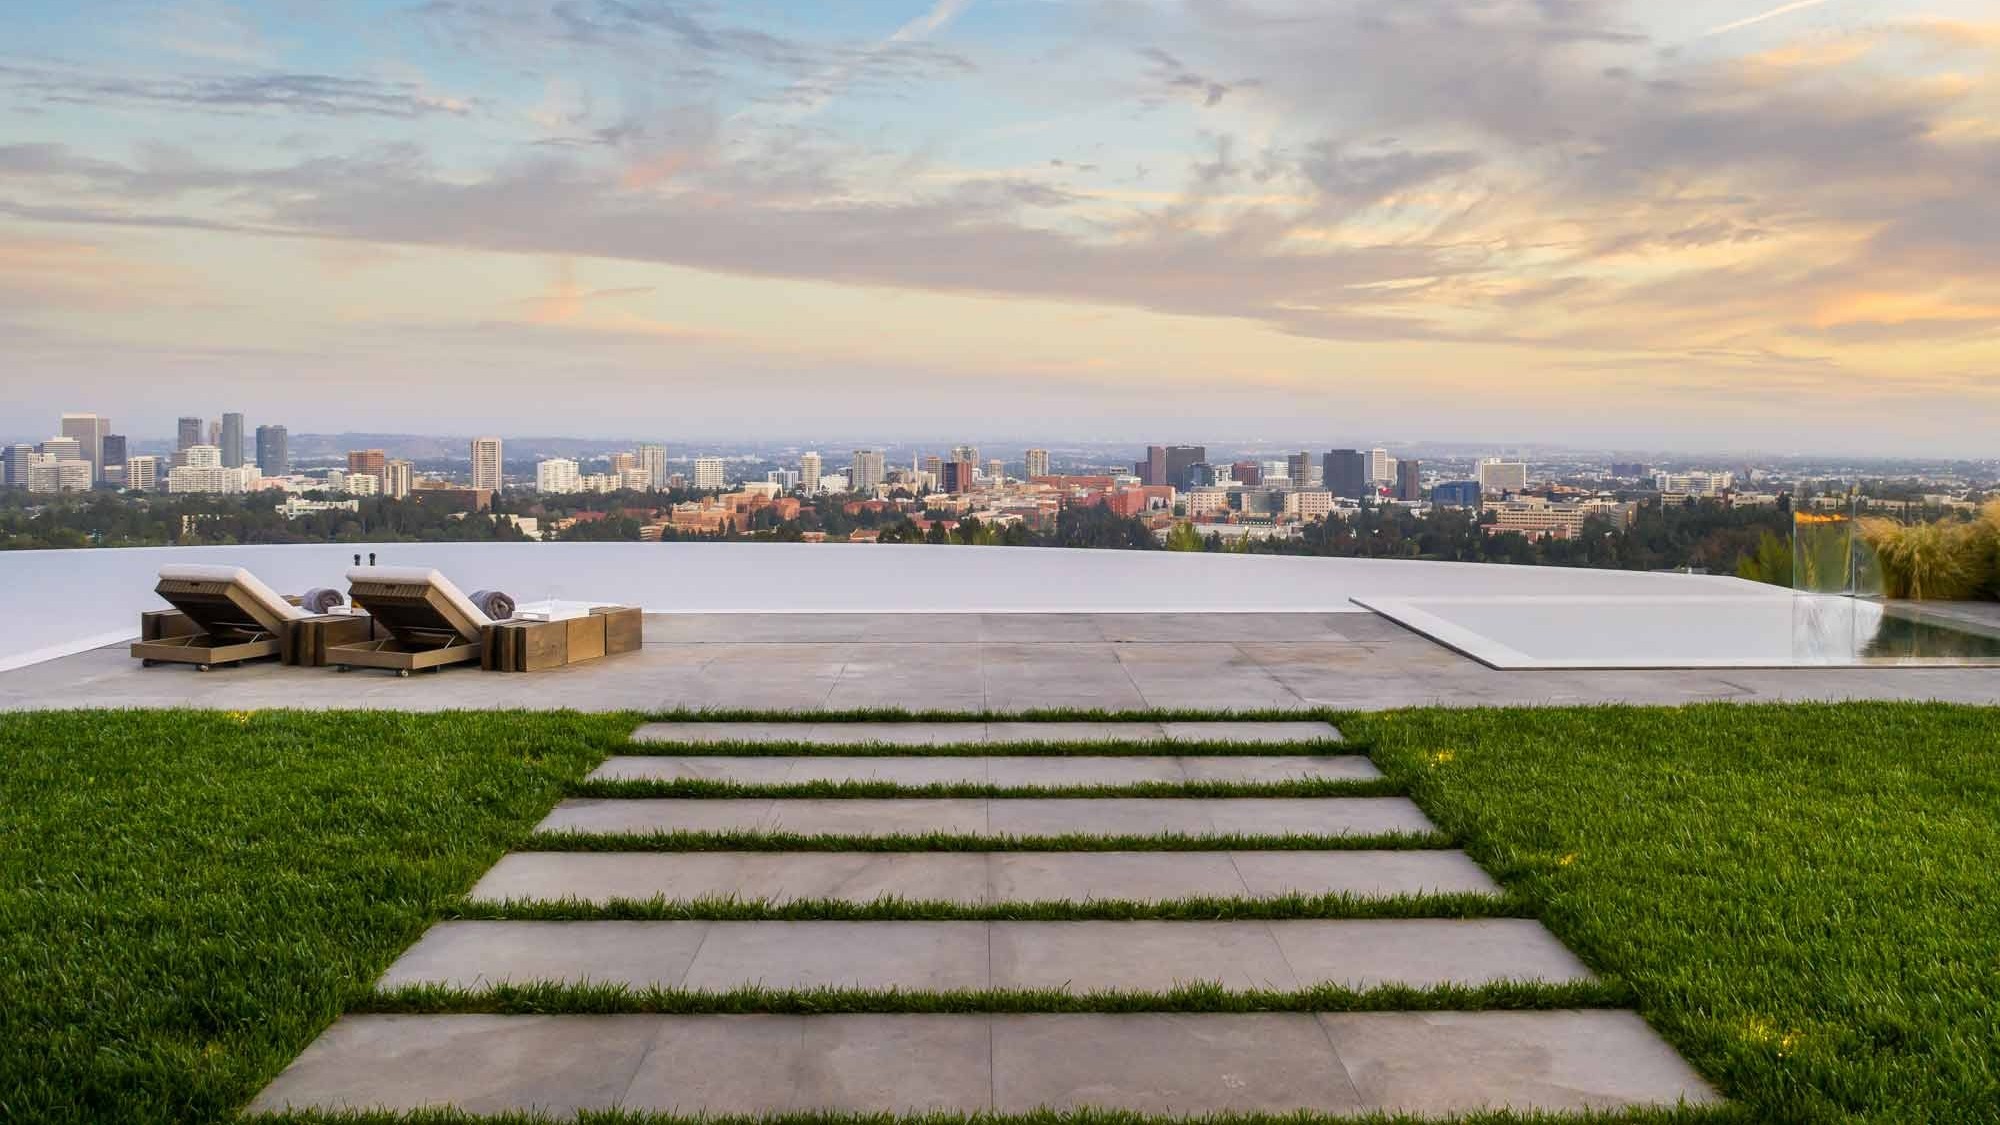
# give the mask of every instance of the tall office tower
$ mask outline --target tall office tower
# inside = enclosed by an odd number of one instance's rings
[[[718,457],[699,457],[694,460],[693,479],[693,487],[700,491],[718,491],[725,487],[724,461]]]
[[[1403,459],[1396,462],[1396,500],[1413,502],[1422,500],[1422,491],[1420,479],[1420,461],[1416,459]]]
[[[291,471],[288,447],[288,429],[282,425],[264,425],[256,428],[255,435],[256,464],[265,477],[277,477],[288,476]]]
[[[939,486],[941,490],[947,493],[962,493],[972,491],[974,487],[973,473],[974,465],[971,461],[952,460],[943,462]]]
[[[408,460],[398,459],[385,461],[381,473],[381,494],[390,498],[400,499],[408,497],[414,489],[414,463]]]
[[[608,463],[607,475],[617,477],[629,470],[638,468],[638,458],[635,452],[618,452],[609,455],[607,459]]]
[[[222,427],[220,420],[211,420],[206,423],[206,437],[205,444],[213,446],[220,450]]]
[[[178,419],[178,430],[176,446],[177,453],[191,446],[201,444],[202,438],[203,422],[201,418],[193,416],[183,416]]]
[[[128,457],[125,466],[125,477],[124,484],[127,489],[151,492],[158,490],[161,484],[160,457],[142,455]]]
[[[128,443],[125,435],[106,433],[102,442],[101,472],[108,476],[111,468],[124,466],[128,460]]]
[[[1287,470],[1287,477],[1296,489],[1305,489],[1310,482],[1311,468],[1311,456],[1307,451],[1289,455],[1286,462]]]
[[[501,490],[503,477],[502,440],[498,437],[477,437],[470,442],[471,486],[474,490],[483,489],[497,491]]]
[[[1394,480],[1393,460],[1385,448],[1377,447],[1368,451],[1369,463],[1369,480],[1373,483],[1388,483]]]
[[[4,469],[4,480],[0,482],[6,485],[26,487],[28,480],[28,470],[34,462],[36,451],[33,445],[24,443],[17,443],[6,446],[4,453],[0,453],[0,469]]]
[[[942,477],[944,459],[935,455],[929,455],[922,458],[922,472],[929,474],[935,480]]]
[[[239,468],[245,463],[244,446],[244,416],[237,412],[227,412],[222,415],[220,440],[225,468]]]
[[[987,460],[986,467],[986,474],[990,482],[997,484],[1005,480],[1005,468],[1004,463],[1001,459],[995,458]]]
[[[1505,461],[1499,458],[1484,458],[1478,465],[1477,480],[1481,487],[1483,496],[1501,493],[1518,493],[1526,490],[1527,484],[1527,467],[1525,463]]]
[[[1191,466],[1208,461],[1205,446],[1167,446],[1165,452],[1165,479],[1159,482],[1181,489],[1187,488],[1188,473]]]
[[[662,490],[666,488],[668,475],[665,445],[649,443],[638,446],[638,467],[646,474],[651,490]]]
[[[1262,470],[1258,462],[1249,460],[1241,460],[1233,463],[1231,467],[1231,476],[1237,483],[1252,486],[1262,485]]]
[[[1368,460],[1366,453],[1351,449],[1336,449],[1328,452],[1323,458],[1323,472],[1324,488],[1337,496],[1356,500],[1373,494],[1367,480]]]
[[[884,455],[878,450],[856,450],[853,456],[850,490],[856,493],[870,493],[885,480]]]
[[[953,460],[977,463],[979,459],[979,454],[976,446],[966,445],[953,446],[950,452]]]
[[[376,478],[379,487],[387,461],[385,449],[370,449],[368,450],[350,450],[347,454],[347,477],[352,478],[358,476],[372,476]]]
[[[83,448],[78,439],[66,436],[48,438],[38,445],[38,452],[55,457],[58,462],[84,460]]]
[[[93,413],[66,413],[61,415],[59,432],[62,436],[75,439],[79,446],[80,458],[90,464],[92,481],[98,481],[103,479],[103,439],[109,431],[109,420]]]
[[[799,472],[801,488],[808,494],[817,494],[820,490],[820,482],[823,471],[822,455],[812,451],[801,454]]]
[[[1046,449],[1035,448],[1026,450],[1024,455],[1025,465],[1025,476],[1030,479],[1049,476],[1049,455]]]

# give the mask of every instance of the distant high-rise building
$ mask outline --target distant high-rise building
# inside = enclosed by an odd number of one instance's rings
[[[934,481],[941,478],[943,470],[943,458],[935,455],[930,455],[922,458],[922,471],[930,476]]]
[[[580,492],[582,487],[578,464],[575,460],[563,458],[553,458],[539,461],[536,466],[536,490],[544,494],[564,494]]]
[[[366,450],[350,450],[347,454],[347,471],[349,475],[362,474],[380,477],[387,460],[386,451],[382,449],[370,449]]]
[[[952,446],[950,459],[977,463],[979,459],[979,452],[976,446],[966,445]]]
[[[989,481],[997,484],[1005,479],[1005,468],[1004,461],[998,458],[993,458],[986,461],[986,475]]]
[[[103,480],[103,441],[109,430],[109,420],[94,413],[66,413],[61,416],[59,431],[62,436],[76,440],[80,451],[79,457],[91,465],[91,478],[93,482]]]
[[[885,480],[886,473],[883,452],[872,450],[858,450],[854,453],[851,473],[850,490],[857,493],[870,493]]]
[[[972,491],[974,487],[974,465],[971,461],[951,460],[943,462],[939,485],[940,489],[947,493],[960,493]]]
[[[1308,452],[1300,452],[1287,456],[1287,477],[1295,488],[1304,489],[1310,484],[1311,456]]]
[[[197,469],[222,468],[220,447],[199,443],[185,449],[185,467]]]
[[[1524,462],[1508,461],[1498,458],[1485,458],[1478,464],[1477,477],[1483,496],[1498,493],[1519,493],[1527,489],[1527,467]]]
[[[221,439],[222,425],[219,419],[206,421],[205,428],[206,433],[205,444],[213,446],[220,450],[221,446]]]
[[[288,429],[282,425],[264,425],[256,428],[255,435],[256,462],[263,475],[269,477],[280,477],[289,475],[291,471],[288,446]]]
[[[822,456],[816,452],[809,451],[801,454],[799,473],[801,487],[807,494],[817,494],[821,487],[820,483],[823,472]]]
[[[1035,448],[1026,450],[1024,456],[1025,465],[1024,474],[1028,479],[1049,476],[1049,455],[1046,449]]]
[[[1431,501],[1434,507],[1480,508],[1482,503],[1482,490],[1478,481],[1472,480],[1440,482],[1432,490]]]
[[[100,469],[107,475],[111,468],[125,465],[128,460],[128,443],[125,435],[107,433],[103,438],[101,464]]]
[[[638,446],[638,467],[645,473],[649,483],[648,487],[654,490],[664,490],[667,486],[668,473],[667,466],[666,448],[663,444],[649,443]]]
[[[1366,454],[1354,449],[1336,449],[1328,452],[1323,459],[1323,488],[1337,497],[1352,499],[1361,499],[1374,494],[1367,481],[1368,459]]]
[[[229,468],[241,467],[245,463],[244,444],[244,415],[236,412],[227,412],[222,415],[220,438],[224,467]]]
[[[1373,483],[1392,483],[1395,479],[1394,460],[1385,448],[1377,447],[1368,451],[1369,461],[1369,480]]]
[[[1135,462],[1134,471],[1143,484],[1151,486],[1171,486],[1183,489],[1187,487],[1187,472],[1191,465],[1207,461],[1205,446],[1149,446],[1144,461]]]
[[[1262,484],[1263,475],[1261,466],[1258,462],[1249,460],[1242,460],[1233,463],[1231,467],[1231,476],[1238,483],[1251,486],[1257,486]]]
[[[503,453],[502,440],[498,437],[477,437],[470,442],[471,486],[474,490],[501,491],[503,478]]]
[[[398,499],[407,498],[414,490],[415,475],[413,462],[402,459],[396,459],[385,461],[381,474],[381,494],[387,497]]]
[[[718,491],[724,488],[726,484],[723,459],[717,457],[699,457],[694,460],[693,487],[700,491]]]
[[[161,458],[149,455],[129,456],[125,463],[125,475],[124,486],[128,489],[144,491],[157,491],[163,483],[161,473]]]
[[[73,460],[85,460],[82,446],[78,439],[66,436],[48,438],[39,444],[38,452],[53,457],[58,461]]]
[[[177,453],[202,442],[204,424],[202,418],[195,416],[183,416],[178,419],[176,449]]]
[[[1401,459],[1396,464],[1395,498],[1400,501],[1416,502],[1422,499],[1420,472],[1421,462],[1416,459]]]
[[[28,470],[34,462],[37,452],[32,444],[16,443],[7,446],[4,453],[0,453],[0,469],[4,469],[4,485],[26,487],[28,483]]]

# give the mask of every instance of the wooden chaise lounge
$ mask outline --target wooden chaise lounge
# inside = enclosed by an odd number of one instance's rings
[[[387,637],[326,647],[323,661],[344,672],[353,667],[386,668],[405,676],[416,670],[440,668],[451,664],[480,662],[484,631],[495,622],[441,573],[427,568],[387,567],[358,567],[348,571],[350,601],[372,617],[378,634],[387,633]]]
[[[130,654],[147,666],[162,662],[195,664],[199,670],[279,655],[289,663],[312,663],[311,655],[297,648],[308,623],[346,623],[349,619],[318,613],[280,595],[249,572],[239,567],[191,564],[162,567],[155,590],[174,610],[142,614],[142,639],[131,645]],[[351,622],[365,637],[368,623],[357,618]],[[322,591],[312,591],[306,596],[319,603]]]

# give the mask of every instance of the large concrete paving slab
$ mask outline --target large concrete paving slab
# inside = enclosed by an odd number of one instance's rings
[[[673,721],[642,724],[632,735],[634,742],[679,745],[770,742],[833,745],[945,746],[1091,742],[1124,743],[1182,742],[1187,743],[1276,744],[1337,741],[1340,733],[1329,723],[1312,721],[1115,722],[927,722],[740,722]]]
[[[686,799],[573,798],[562,800],[539,825],[541,831],[591,834],[677,832],[741,832],[849,835],[863,837],[934,833],[1016,837],[1066,835],[1342,835],[1431,832],[1435,827],[1410,799],[1399,797],[1369,798],[1234,798]]]
[[[251,1111],[379,1109],[400,1112],[441,1105],[478,1113],[624,1108],[690,1115],[752,1115],[817,1110],[896,1114],[935,1110],[1016,1114],[1042,1109],[1113,1109],[1176,1117],[1248,1112],[1405,1113],[1443,1117],[1488,1107],[1552,1113],[1715,1102],[1717,1094],[1638,1018],[1628,1011],[1298,1014],[1047,1014],[607,1016],[366,1015],[341,1018],[255,1099]]]
[[[896,853],[862,852],[514,853],[504,857],[473,889],[469,898],[481,902],[573,900],[599,904],[615,901],[728,899],[777,905],[805,899],[867,904],[884,898],[969,905],[1105,900],[1157,902],[1188,898],[1267,899],[1292,894],[1344,894],[1362,898],[1449,893],[1498,894],[1499,887],[1468,857],[1457,851],[1296,851],[1254,852],[1193,851],[1105,852]]]
[[[1388,919],[1251,922],[955,922],[457,921],[434,926],[383,975],[380,988],[435,984],[466,989],[544,981],[607,983],[716,992],[751,986],[785,989],[840,988],[922,990],[1061,989],[1076,993],[1166,991],[1183,984],[1217,981],[1230,990],[1295,990],[1325,984],[1362,988],[1393,984],[1417,987],[1524,980],[1558,983],[1592,979],[1590,972],[1537,922],[1523,919]]]
[[[1106,756],[1060,755],[995,757],[977,756],[761,756],[659,755],[610,757],[591,773],[591,780],[711,781],[753,786],[814,783],[878,782],[909,786],[964,784],[1050,788],[1151,783],[1227,782],[1260,784],[1304,780],[1375,780],[1383,775],[1365,755]]]

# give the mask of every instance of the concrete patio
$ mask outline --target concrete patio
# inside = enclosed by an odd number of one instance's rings
[[[1001,713],[1050,708],[1379,709],[1402,706],[1913,699],[1989,704],[2000,699],[2000,670],[1974,667],[1592,671],[1491,669],[1366,610],[1356,612],[1093,614],[648,614],[645,645],[640,652],[541,673],[507,676],[463,667],[410,678],[253,664],[201,674],[185,666],[141,669],[119,643],[0,673],[0,709],[93,707],[324,708],[446,709],[503,707],[658,710],[740,708],[805,712],[882,706]]]

